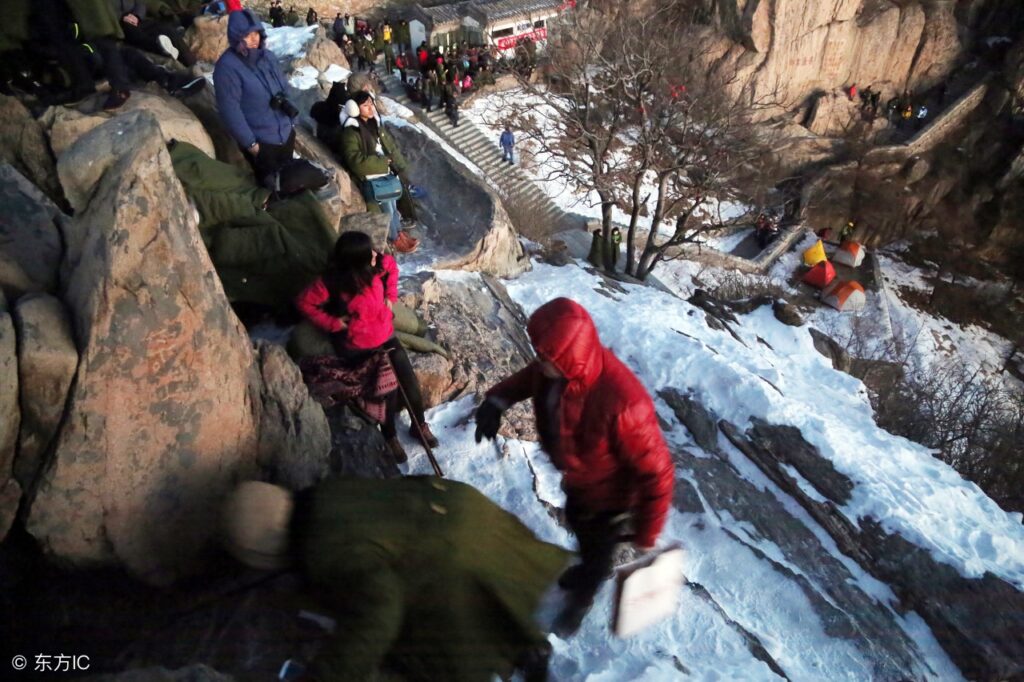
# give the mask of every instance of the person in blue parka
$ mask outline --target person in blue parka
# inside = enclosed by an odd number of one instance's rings
[[[265,46],[266,34],[260,21],[249,9],[231,13],[228,22],[229,47],[216,62],[214,77],[217,103],[220,114],[231,135],[246,154],[259,180],[264,182],[292,160],[295,142],[294,122],[299,112],[287,97],[286,80],[278,64],[276,56]]]

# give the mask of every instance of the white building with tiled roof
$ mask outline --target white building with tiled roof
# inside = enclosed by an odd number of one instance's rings
[[[536,42],[543,42],[547,36],[547,21],[575,4],[574,0],[465,0],[433,7],[414,6],[409,23],[413,46],[417,46],[425,40],[431,45],[445,47],[465,41],[472,45],[494,45],[501,50],[511,50],[521,41],[528,38]]]

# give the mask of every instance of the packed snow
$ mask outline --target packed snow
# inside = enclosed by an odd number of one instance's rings
[[[300,90],[306,90],[319,86],[319,81],[320,73],[315,67],[309,66],[302,66],[295,70],[289,78],[289,84],[294,88]]]
[[[595,190],[585,194],[576,193],[566,180],[555,172],[559,165],[552,156],[535,149],[530,141],[513,129],[517,137],[515,159],[530,178],[564,211],[599,220],[602,216],[599,198]],[[520,107],[525,102],[535,111],[544,112],[536,123],[542,127],[544,135],[551,135],[556,132],[546,119],[554,109],[544,106],[539,97],[515,89],[476,97],[462,111],[465,118],[479,127],[493,140],[496,149],[507,117],[505,113],[511,107]],[[712,197],[707,199],[694,213],[710,221],[726,224],[747,214],[753,209],[739,201],[721,200]],[[656,197],[656,182],[652,172],[642,184],[641,196]],[[613,208],[613,222],[628,226],[631,216],[617,206]],[[639,215],[637,224],[644,232],[651,229],[651,216]],[[668,222],[658,227],[661,234],[669,234],[674,227]]]
[[[873,516],[890,529],[931,550],[936,559],[957,567],[965,575],[977,577],[988,570],[1016,585],[1024,586],[1024,526],[924,448],[880,430],[874,423],[865,390],[858,380],[836,371],[814,349],[807,329],[782,326],[767,306],[745,317],[737,328],[740,340],[708,328],[701,312],[669,294],[651,288],[626,285],[626,294],[599,293],[599,278],[576,266],[558,268],[535,262],[533,271],[507,284],[510,294],[528,313],[555,296],[570,296],[591,311],[603,339],[639,376],[653,395],[666,386],[692,390],[701,402],[721,417],[743,426],[751,416],[795,427],[858,486],[843,511],[851,518]],[[686,576],[712,593],[717,604],[761,640],[771,655],[793,679],[855,679],[871,678],[871,663],[847,641],[829,637],[800,588],[728,536],[748,532],[731,519],[672,512],[660,543],[679,542],[687,551]],[[750,654],[731,627],[693,593],[685,591],[676,616],[629,641],[610,640],[611,586],[606,585],[580,633],[567,641],[556,640],[552,673],[556,679],[664,679],[685,669],[699,679],[770,679],[776,675]],[[443,445],[436,451],[446,476],[471,483],[518,516],[544,539],[571,547],[571,538],[547,513],[534,494],[534,475],[539,498],[559,507],[565,502],[558,488],[559,475],[535,444],[506,440],[496,446],[472,442],[471,401],[463,400],[437,407],[428,417]],[[910,613],[900,620],[940,680],[960,677],[918,617]],[[889,589],[843,558],[863,590],[883,604],[896,602]],[[732,453],[742,475],[763,488],[771,485],[743,455]],[[407,473],[429,473],[426,457],[411,443]],[[688,442],[687,432],[661,404],[660,411],[672,426],[667,435],[672,442]],[[439,277],[473,282],[476,274],[438,272]],[[558,603],[547,604],[541,618],[553,619]],[[759,550],[781,559],[781,552],[768,544]],[[822,530],[822,545],[835,547]]]
[[[284,27],[274,28],[269,24],[264,23],[263,26],[267,36],[266,47],[270,49],[279,60],[284,61],[304,56],[306,45],[315,37],[317,26],[291,27]]]

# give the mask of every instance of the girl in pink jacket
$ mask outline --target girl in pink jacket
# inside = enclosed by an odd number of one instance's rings
[[[337,241],[331,264],[326,273],[301,292],[295,302],[301,314],[319,329],[330,334],[338,356],[357,364],[379,348],[387,351],[399,382],[423,431],[422,439],[413,424],[409,434],[435,448],[438,443],[425,421],[421,389],[408,356],[394,334],[392,306],[397,299],[398,266],[392,256],[375,252],[369,235],[356,231],[342,233]],[[381,429],[390,449],[399,461],[405,461],[405,454],[396,436],[395,417],[398,409],[390,409]]]

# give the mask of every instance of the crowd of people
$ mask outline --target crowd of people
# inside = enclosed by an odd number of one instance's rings
[[[305,674],[309,680],[366,679],[375,669],[414,670],[435,680],[486,680],[518,670],[531,682],[545,680],[550,644],[533,617],[543,593],[557,580],[566,597],[552,628],[566,638],[578,630],[602,582],[612,575],[617,549],[626,544],[650,551],[665,524],[674,480],[673,467],[650,396],[631,371],[601,342],[590,314],[575,302],[560,297],[537,309],[527,328],[537,358],[488,391],[475,412],[476,440],[496,439],[505,410],[531,397],[541,444],[563,476],[567,523],[579,542],[579,562],[567,568],[569,552],[538,540],[523,524],[469,486],[429,476],[387,481],[330,480],[296,494],[266,483],[244,483],[225,507],[227,547],[242,561],[261,569],[295,564],[320,593],[339,625],[331,643]],[[119,108],[136,82],[154,79],[172,92],[192,91],[201,82],[189,70],[194,61],[178,30],[200,12],[227,12],[228,46],[215,65],[213,80],[220,119],[272,201],[325,187],[331,174],[295,154],[297,110],[260,18],[237,3],[201,3],[174,17],[150,14],[144,0],[20,0],[27,23],[15,48],[48,69],[55,63],[71,76],[65,86],[71,98],[94,91],[96,77],[82,44],[102,55],[102,73],[112,84],[105,109]],[[440,444],[426,419],[421,388],[407,353],[396,338],[394,315],[400,273],[397,259],[367,234],[349,230],[336,239],[327,267],[294,300],[295,311],[330,340],[331,354],[302,360],[304,380],[325,385],[380,426],[388,457],[397,465],[409,458],[398,436],[397,416],[408,409],[411,436],[429,451]],[[397,254],[414,252],[419,244],[401,225],[416,218],[406,160],[378,114],[372,80],[363,72],[336,86],[311,112],[320,137],[358,183],[369,208],[390,216],[386,247]],[[491,52],[471,46],[411,50],[407,22],[370,24],[339,14],[333,27],[344,50],[362,49],[367,72],[383,50],[386,68],[397,69],[428,109],[436,96],[457,120],[457,98],[491,67]],[[507,127],[499,140],[506,160],[512,164],[516,138]],[[270,8],[272,24],[292,20],[277,1]],[[180,70],[164,69],[145,53],[180,61]],[[307,22],[319,21],[311,8]]]
[[[857,85],[853,84],[846,91],[850,101],[859,101],[861,115],[865,121],[872,122],[883,114],[887,121],[898,129],[919,130],[923,128],[930,114],[926,98],[913,95],[909,90],[904,90],[902,94],[894,96],[887,101],[884,111],[881,107],[881,92],[870,87],[859,90]],[[945,102],[946,86],[941,84],[936,88],[935,95],[940,106]]]
[[[102,105],[103,110],[115,110],[127,101],[134,87],[153,81],[174,95],[195,94],[206,82],[191,71],[195,59],[182,39],[184,30],[209,3],[197,3],[178,12],[163,4],[157,12],[149,12],[145,0],[11,0],[5,4],[5,21],[0,23],[0,86],[6,93],[32,97],[44,104],[66,104],[78,102],[95,93],[97,82],[104,79],[109,83],[109,92]],[[172,68],[158,61],[172,59],[178,66]]]

